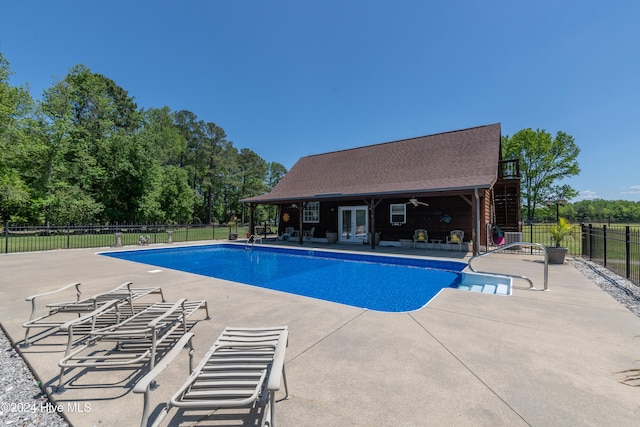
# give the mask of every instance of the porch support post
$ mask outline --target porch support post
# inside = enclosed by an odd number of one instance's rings
[[[282,222],[281,217],[282,219],[282,206],[279,204],[274,206],[276,206],[276,215],[275,220],[276,224],[277,236],[282,236],[282,235],[285,229],[281,228]]]
[[[478,188],[474,188],[474,192],[470,200],[467,196],[461,195],[460,197],[464,200],[471,206],[472,212],[472,242],[473,250],[472,248],[473,255],[479,254],[480,234],[480,200],[479,195]]]
[[[369,226],[370,230],[370,237],[371,235],[370,241],[371,249],[374,250],[376,246],[375,241],[375,209],[381,201],[381,199],[376,201],[374,198],[369,201],[365,201],[368,207],[370,218],[370,222]]]
[[[473,217],[475,219],[475,223],[473,239],[473,254],[474,256],[479,254],[480,246],[480,199],[479,194],[477,186],[474,190],[475,205],[473,210],[475,211]]]
[[[300,202],[299,211],[299,222],[298,241],[301,246],[303,243],[303,217],[304,209],[306,205],[306,202]]]
[[[254,211],[255,213],[254,204],[252,203],[249,204],[250,218],[250,222],[249,229],[250,237],[252,234],[253,236],[255,231],[254,218]]]

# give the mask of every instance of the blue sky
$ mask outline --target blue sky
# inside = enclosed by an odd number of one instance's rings
[[[640,200],[639,148],[640,96],[640,2],[633,0],[592,1],[539,0],[476,1],[340,0],[225,1],[203,0],[166,1],[4,0],[0,30],[0,51],[11,64],[13,85],[29,85],[33,97],[40,99],[43,90],[65,76],[72,65],[81,64],[116,81],[143,108],[168,106],[172,110],[190,109],[200,119],[220,125],[237,148],[250,148],[268,161],[276,161],[289,168],[302,156],[501,122],[503,135],[512,135],[522,128],[545,129],[554,135],[559,129],[573,136],[580,149],[581,175],[564,181],[581,192],[577,199]]]

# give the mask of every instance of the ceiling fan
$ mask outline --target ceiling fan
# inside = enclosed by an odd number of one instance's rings
[[[408,202],[405,204],[410,204],[416,207],[419,205],[429,206],[429,204],[427,203],[418,201],[416,198],[410,198]]]

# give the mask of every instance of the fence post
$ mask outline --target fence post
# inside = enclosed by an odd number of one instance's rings
[[[4,225],[5,243],[5,253],[9,254],[8,249],[8,236],[9,238],[8,230],[9,222],[7,221],[6,220]]]
[[[533,223],[531,222],[529,223],[530,233],[530,237],[529,242],[533,243],[534,242],[533,237]],[[533,246],[530,246],[530,254],[533,254]]]
[[[630,231],[630,227],[628,224],[625,228],[625,252],[626,274],[626,278],[630,280],[631,274],[631,260]]]
[[[603,226],[603,263],[604,267],[607,267],[607,226],[605,223]]]
[[[591,224],[589,224],[589,260],[592,260],[593,258],[593,225]]]
[[[70,222],[68,222],[67,227],[67,249],[71,248],[70,247]]]

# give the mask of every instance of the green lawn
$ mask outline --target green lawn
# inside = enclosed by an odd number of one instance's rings
[[[43,230],[11,234],[7,237],[4,233],[0,235],[0,253],[26,252],[59,249],[111,247],[116,245],[116,238],[115,233],[108,233],[84,232],[80,230],[74,230],[70,233],[59,229],[57,233],[47,233]],[[235,233],[237,229],[224,226],[214,227],[182,227],[168,228],[172,233],[172,241],[176,243],[190,241],[217,240],[228,239],[230,231]],[[149,236],[149,243],[166,243],[168,238],[167,230],[156,231],[152,229],[142,230],[129,230],[121,228],[121,242],[122,246],[138,245],[141,236]],[[240,237],[244,236],[244,227],[238,227],[237,232]]]

